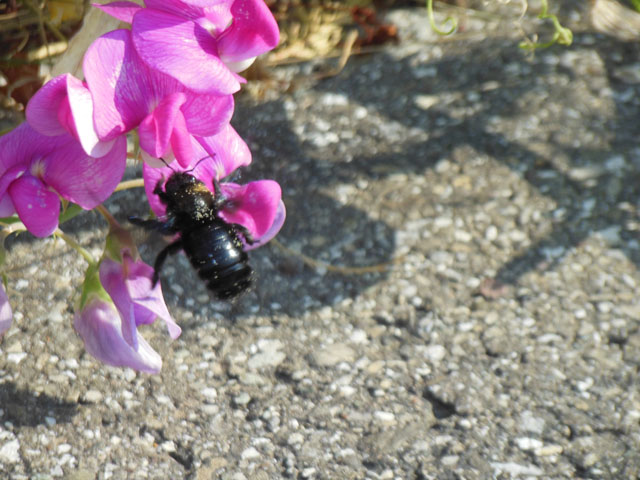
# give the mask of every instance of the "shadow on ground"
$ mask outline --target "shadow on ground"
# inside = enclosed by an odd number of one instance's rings
[[[609,119],[584,104],[576,93],[575,106],[585,130],[603,138],[607,148],[574,147],[563,131],[545,126],[539,112],[550,107],[553,111],[550,123],[571,121],[572,112],[552,109],[567,103],[565,95],[571,95],[572,84],[578,80],[572,66],[557,60],[562,54],[570,60],[570,50],[560,47],[542,51],[530,63],[514,43],[499,39],[461,44],[457,54],[432,60],[417,53],[398,60],[385,54],[351,60],[344,72],[313,87],[319,91],[340,94],[390,123],[427,132],[427,142],[399,141],[393,148],[371,155],[351,151],[348,163],[339,151],[316,147],[300,140],[295,123],[282,100],[253,105],[241,101],[233,123],[252,147],[258,146],[254,162],[243,179],[274,178],[282,184],[289,217],[279,237],[286,244],[307,255],[332,264],[352,266],[374,265],[392,261],[396,250],[395,228],[365,209],[339,203],[330,193],[339,184],[353,184],[365,178],[371,185],[397,173],[421,175],[454,150],[466,146],[479,154],[502,162],[563,209],[562,219],[554,220],[552,229],[500,267],[496,277],[500,282],[515,283],[524,273],[537,268],[551,268],[566,252],[596,231],[612,231],[622,239],[636,237],[634,212],[617,208],[623,202],[634,205],[639,193],[637,172],[621,177],[618,172],[600,168],[613,151],[632,157],[637,141],[637,116],[627,99],[638,96],[638,86],[622,83],[613,74],[619,66],[633,62],[640,52],[637,45],[621,45],[610,39],[576,35],[573,49],[592,51],[608,75],[608,87],[613,105]],[[385,272],[350,276],[330,273],[324,276],[303,266],[298,258],[273,248],[267,253],[259,250],[252,254],[258,261],[258,281],[254,296],[241,303],[240,311],[257,299],[262,307],[280,305],[291,316],[354,296],[385,278]],[[497,118],[505,124],[520,122],[528,112],[541,123],[520,142],[517,132],[490,128]],[[417,95],[454,98],[452,102],[421,109],[414,100]],[[143,212],[144,197],[137,191],[134,212],[128,200],[119,202],[122,217]],[[174,281],[189,286],[193,282],[192,273],[179,267]],[[72,230],[94,228],[95,222],[79,220],[69,225]],[[548,84],[547,75],[552,72],[566,79],[561,86]],[[585,181],[571,172],[593,169],[595,177]],[[544,154],[529,147],[530,143],[546,145]],[[594,202],[593,210],[585,217],[584,202]],[[637,265],[640,261],[636,252],[625,251]],[[367,136],[355,123],[352,130],[359,136]],[[614,48],[623,54],[612,56],[607,53]],[[548,251],[561,252],[550,260]],[[417,71],[433,71],[426,77]]]
[[[56,422],[69,422],[76,413],[78,405],[44,393],[38,394],[25,389],[18,388],[13,382],[0,384],[0,404],[4,412],[4,419],[11,422],[15,427],[33,427],[46,424],[48,416]]]

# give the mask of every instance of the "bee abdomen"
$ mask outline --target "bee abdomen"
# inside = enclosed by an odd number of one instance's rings
[[[243,244],[232,226],[220,221],[196,228],[198,229],[183,233],[182,239],[184,251],[200,277],[204,280],[208,288],[220,299],[230,298],[240,293],[250,286],[253,271],[248,264],[248,255],[243,249]]]
[[[253,270],[246,262],[239,262],[221,270],[213,268],[203,269],[198,272],[200,277],[205,281],[207,286],[218,298],[223,299],[232,297],[240,293],[246,289],[251,285]]]

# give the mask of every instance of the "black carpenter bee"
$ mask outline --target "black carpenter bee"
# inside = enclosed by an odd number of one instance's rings
[[[168,245],[157,255],[154,265],[153,285],[157,284],[162,266],[168,255],[183,250],[200,277],[205,283],[208,289],[219,299],[228,299],[245,291],[252,283],[253,270],[248,263],[248,255],[244,250],[241,235],[248,244],[255,243],[250,233],[243,225],[228,223],[219,216],[219,211],[225,206],[227,199],[222,195],[219,182],[215,178],[213,182],[215,193],[211,192],[203,182],[187,172],[173,172],[162,189],[163,179],[157,182],[154,192],[166,206],[166,221],[148,220],[131,217],[130,222],[141,227],[158,231],[164,235],[179,234],[180,238]]]

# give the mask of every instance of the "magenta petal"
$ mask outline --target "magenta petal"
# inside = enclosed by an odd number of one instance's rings
[[[38,237],[47,237],[58,227],[58,218],[60,211],[60,200],[58,196],[44,185],[42,181],[30,175],[26,174],[16,180],[9,186],[8,191],[20,219],[29,231],[34,235]]]
[[[176,119],[171,137],[171,145],[174,156],[180,165],[187,168],[193,160],[194,155],[194,151],[192,143],[192,137],[187,129],[186,122],[183,115],[181,113]]]
[[[233,3],[232,1],[226,0],[182,0],[181,3],[182,3],[203,8],[211,8],[217,5],[223,5],[229,3]]]
[[[167,308],[163,297],[160,282],[153,289],[151,281],[154,272],[153,268],[141,261],[133,262],[125,256],[126,268],[128,272],[125,281],[129,294],[135,305],[135,311],[145,310],[153,315],[151,322],[147,320],[143,323],[152,323],[158,317],[165,321],[170,335],[173,340],[181,335],[181,329],[173,320]],[[141,322],[137,320],[138,326]]]
[[[218,39],[218,48],[220,56],[225,62],[238,62],[264,53],[274,48],[279,43],[279,31],[278,26],[273,15],[263,0],[236,0],[233,4],[231,11],[233,18],[233,24]]]
[[[56,136],[69,133],[79,140],[87,154],[94,156],[104,156],[111,148],[114,142],[101,142],[96,133],[93,126],[93,104],[90,92],[82,82],[71,75],[65,74],[57,77],[46,83],[34,96],[29,103],[26,110],[27,120],[32,127],[40,133],[49,136]]]
[[[230,122],[234,109],[234,100],[232,95],[190,95],[182,108],[183,113],[185,117],[187,127],[192,134],[202,136],[214,135],[224,128]]]
[[[12,321],[12,310],[6,293],[4,288],[0,283],[0,336],[6,332],[10,328]]]
[[[203,5],[204,17],[197,20],[200,25],[214,35],[219,34],[229,27],[233,20],[231,12],[231,7],[234,0],[224,0],[214,5]],[[190,0],[188,3],[197,4]],[[199,2],[203,4],[206,2]]]
[[[274,222],[281,199],[281,188],[277,182],[270,180],[258,180],[242,186],[231,183],[222,184],[222,191],[228,201],[221,215],[228,223],[237,223],[246,227],[254,238],[258,239],[268,232]]]
[[[122,1],[116,1],[106,4],[92,4],[94,7],[99,9],[111,16],[117,19],[130,24],[131,23],[136,12],[144,8],[134,2]]]
[[[104,142],[100,141],[94,127],[93,118],[94,109],[91,94],[87,87],[79,80],[72,76],[67,77],[67,93],[68,97],[67,101],[72,115],[72,130],[70,130],[79,141],[87,154],[94,157],[101,157],[107,154],[113,147],[115,140]]]
[[[25,165],[17,165],[10,168],[4,172],[0,178],[0,195],[4,195],[11,184],[15,180],[23,175],[27,169]]]
[[[30,100],[25,111],[27,121],[32,127],[43,135],[54,136],[65,134],[70,131],[58,120],[58,112],[62,103],[67,101],[67,78],[70,74],[63,74],[52,79],[41,87]]]
[[[121,334],[123,339],[134,349],[138,349],[137,326],[134,314],[134,305],[124,281],[123,265],[108,258],[104,258],[100,264],[99,271],[100,282],[111,298],[121,318]]]
[[[158,373],[162,365],[162,360],[158,353],[154,351],[142,336],[136,331],[136,348],[123,338],[120,325],[121,321],[117,312],[113,306],[96,298],[84,307],[83,311],[75,315],[74,322],[74,327],[82,339],[88,352],[100,361],[109,365],[121,367],[129,367],[139,371],[150,373]]]
[[[84,58],[83,69],[92,96],[95,111],[94,122],[98,137],[105,141],[110,140],[134,128],[150,113],[149,104],[155,100],[153,94],[156,83],[152,77],[152,73],[142,64],[136,53],[131,40],[130,31],[121,29],[109,32],[95,40],[87,50]]]
[[[196,137],[197,141],[212,158],[216,166],[216,177],[219,181],[224,178],[240,167],[249,165],[252,160],[251,153],[247,145],[234,128],[228,123],[224,129],[215,135],[206,137]],[[204,182],[210,186],[212,182]]]
[[[52,153],[46,158],[43,179],[62,196],[86,209],[92,209],[109,197],[122,178],[126,167],[126,138],[122,136],[115,141],[114,146],[108,154],[100,158],[94,158],[86,155],[78,143],[73,143]]]
[[[137,52],[147,65],[176,79],[188,88],[197,92],[220,95],[227,95],[238,91],[240,87],[237,79],[218,57],[216,41],[207,30],[192,21],[167,13],[151,9],[144,9],[135,15],[132,26],[132,33]]]
[[[200,6],[196,4],[189,4],[192,2],[186,2],[179,0],[146,0],[145,3],[147,9],[151,9],[158,10],[188,19],[198,19],[204,15],[204,9]],[[205,0],[203,3],[212,4],[218,4],[218,1]]]
[[[251,250],[262,246],[267,243],[277,235],[281,229],[284,223],[286,216],[286,209],[284,203],[281,199],[278,205],[275,216],[273,222],[271,226],[262,236],[258,238],[254,238],[254,242],[250,245],[245,243],[244,250]]]
[[[140,125],[139,129],[140,147],[154,157],[159,158],[163,156],[168,148],[175,122],[177,116],[181,116],[180,107],[186,102],[186,95],[181,92],[175,92],[162,99],[150,115],[145,118]]]
[[[10,196],[6,194],[0,198],[0,218],[3,218],[11,216],[16,213],[16,211]]]
[[[166,207],[153,192],[158,182],[163,182],[174,172],[168,167],[157,168],[149,166],[146,162],[143,165],[143,175],[145,192],[147,196],[151,210],[153,211],[156,216],[163,216],[166,211]]]
[[[64,147],[70,143],[74,143],[74,139],[68,135],[64,135],[53,137],[43,135],[33,129],[28,122],[24,122],[19,126],[0,137],[0,176],[8,169],[18,165],[28,167],[34,159],[39,159],[46,156],[51,152]]]

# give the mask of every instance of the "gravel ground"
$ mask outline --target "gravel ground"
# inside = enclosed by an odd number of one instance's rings
[[[9,242],[9,294],[17,319],[0,344],[0,470],[10,479],[305,479],[637,478],[640,473],[640,302],[636,291],[640,282],[638,105],[640,101],[640,47],[590,33],[581,2],[563,2],[575,34],[575,44],[527,54],[516,48],[522,34],[506,20],[518,16],[513,4],[503,12],[467,20],[463,35],[436,39],[418,9],[390,12],[404,39],[372,55],[352,58],[341,75],[316,82],[294,81],[297,88],[284,95],[269,90],[261,101],[240,100],[233,122],[252,147],[255,163],[241,179],[273,177],[282,183],[289,216],[279,240],[288,247],[327,264],[352,267],[394,263],[390,270],[341,272],[327,267],[310,268],[300,257],[272,245],[251,253],[258,280],[254,289],[231,305],[213,302],[182,256],[168,261],[163,280],[167,304],[185,332],[172,343],[160,324],[143,332],[165,360],[161,375],[153,376],[102,366],[85,353],[71,326],[73,304],[86,265],[62,243],[22,236]],[[73,219],[69,230],[99,256],[105,227],[96,214]],[[147,210],[140,190],[119,193],[109,205],[120,219]],[[276,82],[285,83],[315,71],[315,64],[277,68]],[[141,251],[150,262],[161,245],[151,238]],[[532,18],[524,26],[540,29]]]

